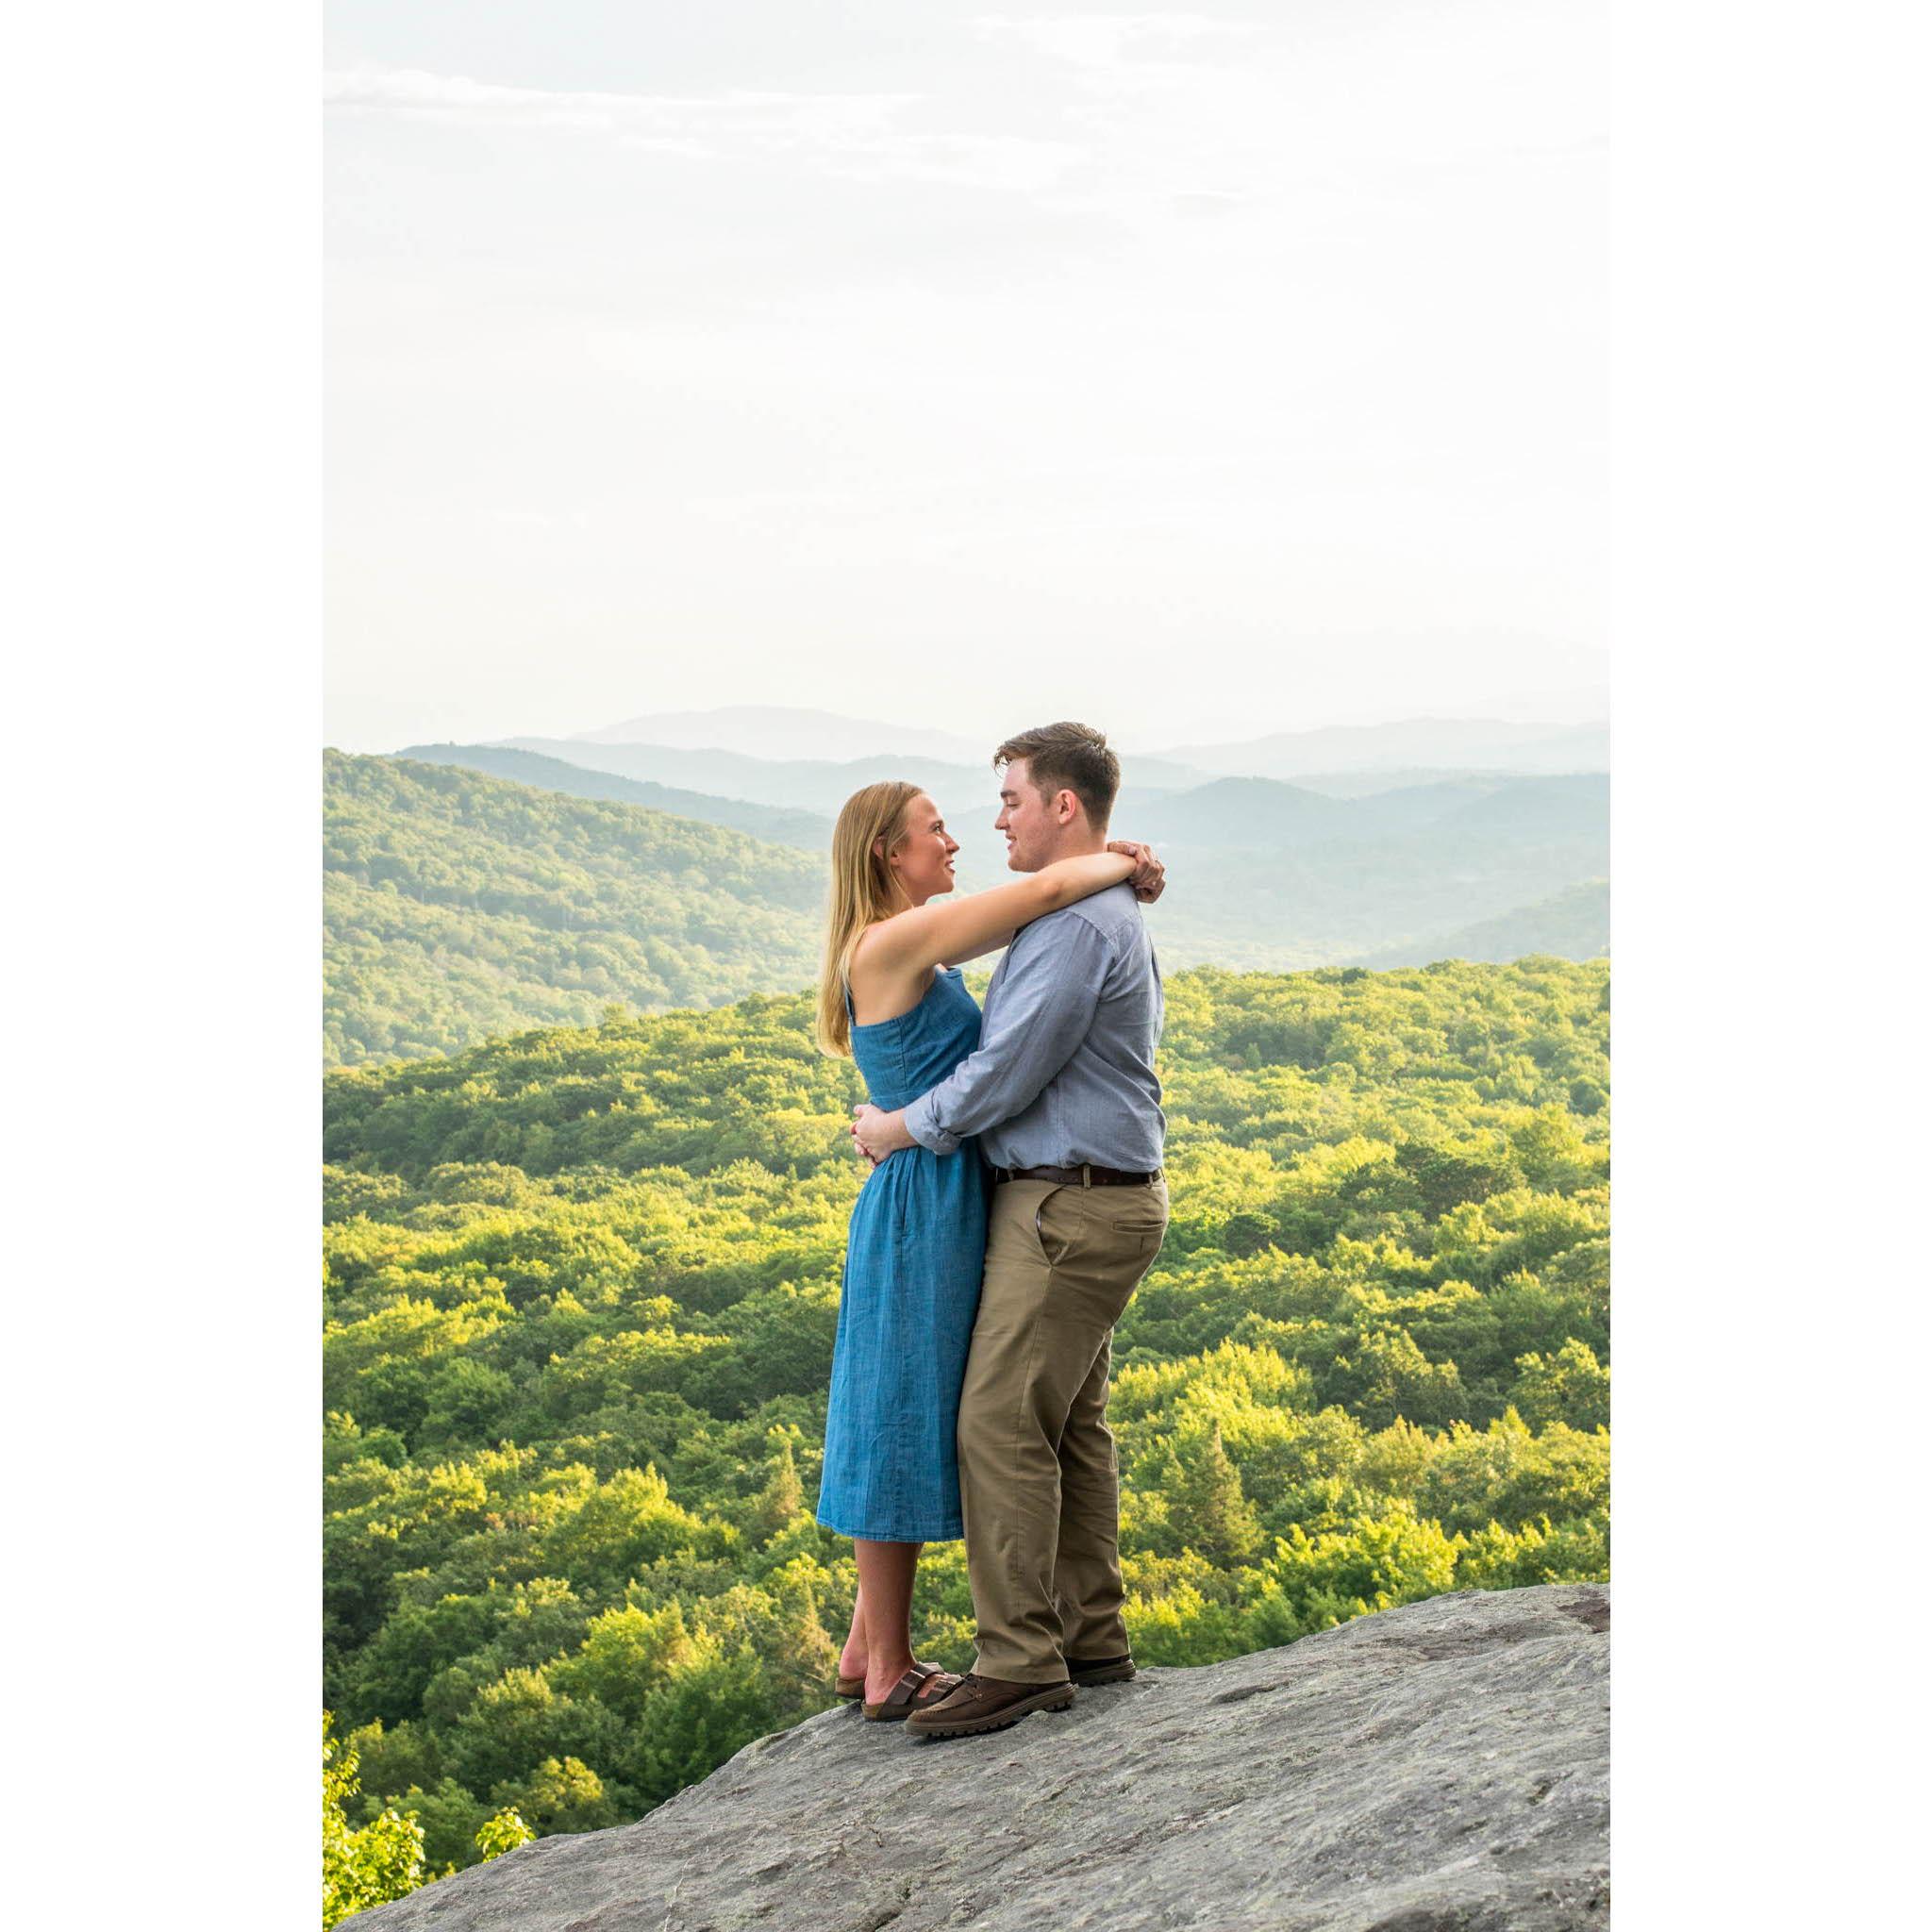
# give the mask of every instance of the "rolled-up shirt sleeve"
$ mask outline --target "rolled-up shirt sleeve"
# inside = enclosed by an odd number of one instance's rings
[[[1074,1055],[1091,1027],[1110,958],[1109,941],[1084,918],[1037,922],[1015,938],[979,1046],[947,1078],[908,1106],[903,1119],[912,1139],[937,1155],[951,1155],[963,1140],[1023,1112]]]

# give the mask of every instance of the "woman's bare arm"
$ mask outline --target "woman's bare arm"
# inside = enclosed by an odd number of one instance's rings
[[[1136,868],[1127,880],[1142,903],[1153,903],[1164,890],[1164,866],[1149,846],[1134,841],[1110,841],[1107,851],[1124,855],[1135,861]],[[948,955],[941,963],[950,968],[1000,950],[1010,943],[1018,929],[1016,925],[1008,930],[985,937],[973,952]]]
[[[1008,942],[1019,926],[1129,878],[1141,868],[1125,854],[1105,852],[1062,859],[1011,884],[949,901],[908,909],[868,929],[853,958],[855,974],[863,958],[870,976],[888,980],[975,958]]]
[[[958,966],[999,951],[1011,942],[1019,928],[1015,926],[1003,932],[987,937],[970,952],[949,954],[941,963],[947,967]]]

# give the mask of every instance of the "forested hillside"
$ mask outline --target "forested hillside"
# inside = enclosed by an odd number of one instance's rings
[[[857,1076],[813,1051],[804,995],[522,1035],[443,1060],[339,1071],[325,1082],[325,1698],[359,1764],[365,1815],[391,1800],[423,1822],[431,1866],[475,1860],[477,1826],[508,1807],[542,1832],[581,1830],[638,1815],[758,1735],[823,1707],[854,1583],[848,1545],[811,1523],[846,1213],[859,1181],[843,1133]],[[1171,974],[1164,1046],[1174,1220],[1166,1246],[1120,1326],[1113,1409],[1124,1480],[1124,1549],[1136,1652],[1152,1662],[1208,1662],[1452,1588],[1602,1578],[1607,1574],[1607,966],[1539,959],[1389,973]],[[920,1653],[958,1668],[970,1660],[971,1611],[959,1545],[929,1551],[918,1607]]]
[[[1417,943],[1365,957],[1357,963],[1376,968],[1423,963],[1436,958],[1450,958],[1478,961],[1505,961],[1537,952],[1581,959],[1608,954],[1610,943],[1610,889],[1607,879],[1586,881],[1548,899],[1488,920],[1472,923]]]
[[[443,1052],[533,1024],[589,1022],[613,1000],[645,1010],[718,1005],[760,988],[802,985],[815,972],[823,862],[800,851],[628,804],[581,800],[447,766],[325,754],[325,1058],[329,1065]]]

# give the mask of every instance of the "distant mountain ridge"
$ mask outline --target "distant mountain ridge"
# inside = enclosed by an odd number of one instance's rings
[[[828,850],[834,823],[829,816],[673,788],[653,781],[629,778],[529,751],[498,745],[444,743],[408,746],[393,755],[398,758],[434,764],[458,765],[517,782],[578,797],[626,803],[741,831],[755,837],[812,851]]]
[[[990,757],[976,764],[964,764],[908,755],[880,754],[849,760],[812,758],[766,759],[736,752],[635,743],[611,743],[528,737],[500,741],[496,743],[635,779],[687,788],[699,792],[834,815],[855,790],[884,779],[902,778],[928,790],[944,811],[955,816],[972,808],[996,809],[997,786]],[[1135,758],[1129,762],[1131,786],[1140,792],[1185,790],[1208,780],[1212,774],[1157,759]]]
[[[1607,724],[1561,724],[1493,718],[1416,718],[1366,724],[1278,731],[1251,741],[1204,743],[1144,751],[1117,748],[1139,784],[1155,790],[1204,783],[1216,776],[1328,778],[1378,771],[1426,776],[1478,771],[1541,774],[1607,771],[1610,748]],[[704,710],[645,714],[557,741],[516,738],[500,741],[542,750],[552,745],[645,746],[700,754],[724,754],[791,764],[801,745],[810,745],[815,759],[843,765],[888,759],[982,770],[992,745],[943,728],[901,725],[804,708],[735,706]]]
[[[1156,795],[1137,801],[1133,837],[1228,849],[1400,837],[1430,827],[1528,830],[1541,837],[1588,835],[1598,830],[1607,808],[1607,780],[1598,774],[1548,778],[1490,774],[1464,774],[1452,779],[1341,797],[1272,778],[1228,777],[1179,793]]]
[[[1607,825],[1609,804],[1609,780],[1607,774],[1586,774],[1519,778],[1506,785],[1462,800],[1438,823],[1441,826],[1468,831],[1490,831],[1543,840],[1566,836],[1598,835]]]

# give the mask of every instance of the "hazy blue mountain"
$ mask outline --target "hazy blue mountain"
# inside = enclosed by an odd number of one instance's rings
[[[1516,768],[1555,773],[1607,771],[1610,768],[1610,726],[1607,724],[1562,728],[1518,749]]]
[[[1564,727],[1494,720],[1417,719],[1274,734],[1244,742],[1182,746],[1164,750],[1163,758],[1222,774],[1297,779],[1311,774],[1420,767],[1549,773],[1607,770],[1610,741],[1607,725]]]
[[[1586,881],[1546,899],[1495,917],[1456,928],[1423,942],[1388,948],[1349,962],[1378,969],[1424,964],[1451,958],[1480,962],[1504,962],[1540,953],[1580,960],[1607,955],[1610,948],[1610,891],[1607,879]]]
[[[1334,799],[1273,779],[1224,778],[1182,792],[1153,796],[1145,801],[1132,830],[1126,835],[1162,845],[1203,843],[1264,847],[1349,836],[1357,802]]]
[[[1180,793],[1152,795],[1141,802],[1132,835],[1167,846],[1261,847],[1381,840],[1435,829],[1541,840],[1604,836],[1607,826],[1608,779],[1599,774],[1573,777],[1467,778],[1341,798],[1273,779],[1227,778]]]
[[[887,755],[842,761],[800,758],[775,760],[708,749],[521,737],[501,742],[590,769],[719,796],[833,816],[855,790],[886,778],[904,778],[929,791],[950,820],[980,811],[996,813],[997,782],[989,760],[970,765],[917,757]],[[1128,778],[1137,793],[1182,790],[1205,782],[1212,775],[1156,759],[1135,758],[1127,761]]]
[[[584,798],[626,803],[741,831],[755,837],[811,851],[828,851],[834,823],[829,816],[709,795],[595,770],[534,752],[506,746],[443,743],[408,746],[393,756],[425,763],[459,765],[520,783]]]
[[[1444,823],[1462,808],[1520,784],[1541,782],[1514,774],[1462,774],[1349,795],[1344,801],[1353,814],[1352,823],[1357,836],[1384,836],[1407,833]]]
[[[1431,785],[1457,785],[1473,796],[1507,782],[1509,777],[1525,774],[1498,771],[1470,771],[1457,768],[1414,766],[1316,773],[1296,775],[1293,782],[1304,789],[1337,797],[1355,798],[1404,789],[1414,789]]]
[[[1280,970],[1348,961],[1391,947],[1428,948],[1474,923],[1503,918],[1608,874],[1607,780],[1518,778],[1485,787],[1459,782],[1403,788],[1357,799],[1335,799],[1271,780],[1228,780],[1166,800],[1151,800],[1139,821],[1157,839],[1169,868],[1169,891],[1149,915],[1165,960],[1176,966],[1202,963]]]
[[[1480,796],[1466,798],[1437,822],[1439,828],[1533,838],[1597,834],[1607,825],[1610,778],[1605,774],[1582,774],[1561,776],[1519,778]]]
[[[1443,956],[1440,937],[1547,900],[1608,871],[1607,838],[1568,838],[1539,841],[1426,829],[1405,837],[1261,848],[1165,845],[1170,887],[1148,918],[1165,965],[1214,963],[1258,971],[1348,963],[1396,947],[1426,958]]]

